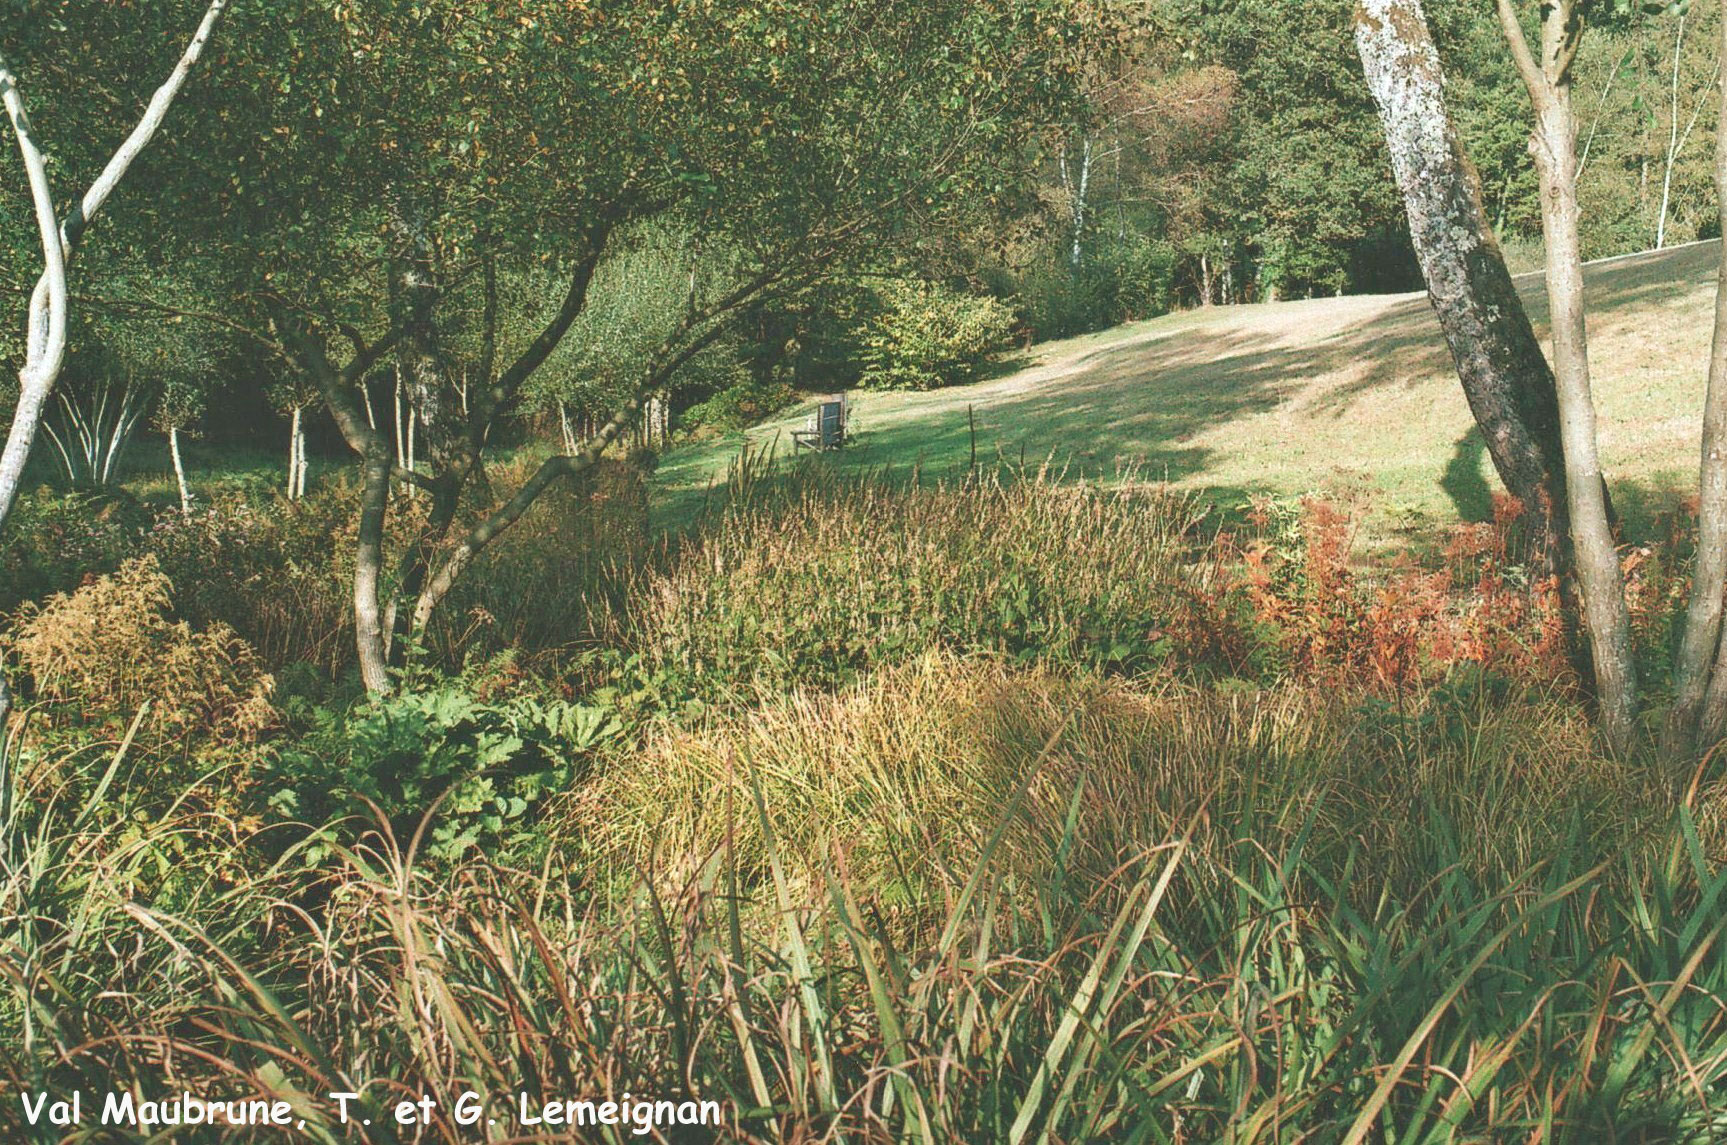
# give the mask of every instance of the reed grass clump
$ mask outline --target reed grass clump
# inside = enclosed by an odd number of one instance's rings
[[[735,848],[685,856],[682,878],[663,882],[644,869],[632,895],[596,898],[589,871],[556,857],[526,870],[478,857],[447,867],[420,864],[417,840],[381,830],[315,868],[285,856],[234,878],[195,875],[221,838],[193,815],[160,821],[124,840],[58,810],[0,847],[0,1018],[23,1035],[0,1043],[0,1084],[9,1094],[78,1088],[290,1100],[312,1140],[402,1141],[388,1119],[395,1102],[430,1094],[445,1111],[473,1090],[508,1117],[517,1096],[697,1096],[722,1102],[725,1126],[673,1140],[1423,1142],[1502,1140],[1710,1142],[1726,1128],[1727,962],[1718,957],[1727,877],[1699,843],[1693,809],[1679,805],[1649,846],[1585,864],[1593,849],[1576,823],[1548,832],[1545,851],[1509,879],[1470,869],[1471,841],[1431,807],[1410,810],[1398,830],[1427,834],[1435,869],[1413,892],[1373,877],[1373,843],[1324,859],[1311,848],[1325,827],[1312,805],[1275,833],[1221,799],[1101,865],[1076,863],[1084,822],[1064,820],[1041,867],[1015,861],[1013,836],[1044,831],[1032,792],[1072,729],[1051,737],[977,832],[969,862],[933,869],[922,910],[895,913],[837,833],[819,874],[796,861],[797,816],[779,811],[761,784],[746,784],[760,858],[746,867]],[[357,1091],[370,1126],[340,1127],[329,1092]],[[176,1141],[267,1141],[267,1133],[180,1131]],[[34,1140],[11,1100],[0,1108],[7,1139]],[[445,1121],[416,1138],[455,1144],[467,1132]]]
[[[767,879],[767,841],[752,810],[758,796],[775,822],[781,872],[799,888],[821,885],[840,839],[861,885],[897,910],[940,910],[946,873],[974,864],[987,836],[980,828],[1024,786],[1021,811],[996,849],[997,864],[1034,879],[1058,864],[1089,883],[1107,879],[1121,855],[1156,846],[1198,819],[1189,848],[1221,863],[1234,832],[1271,844],[1305,832],[1304,853],[1315,870],[1413,894],[1449,862],[1488,883],[1509,881],[1548,857],[1555,830],[1570,833],[1581,862],[1646,851],[1673,814],[1685,777],[1655,764],[1631,767],[1596,752],[1587,718],[1561,695],[1493,696],[1468,674],[1398,707],[1369,691],[1321,691],[1297,685],[1227,689],[1067,672],[933,652],[838,691],[808,689],[712,718],[696,729],[668,721],[602,767],[552,814],[547,830],[582,846],[599,868],[684,877],[684,864],[724,852],[751,885]],[[1712,792],[1697,801],[1710,854],[1727,858]]]
[[[1217,571],[1190,538],[1205,513],[1190,496],[1152,487],[1110,489],[1059,484],[1048,474],[1014,481],[1001,474],[957,484],[908,485],[883,478],[808,478],[737,499],[639,588],[625,638],[651,670],[676,674],[710,696],[734,688],[841,685],[859,674],[939,649],[1135,674],[1151,670],[1174,655]]]
[[[477,1139],[448,1116],[412,1133],[396,1129],[394,1103],[425,1096],[452,1112],[468,1092],[486,1095],[498,1139],[533,1139],[514,1122],[517,1094],[534,1100],[631,1095],[720,1101],[724,1124],[662,1140],[1030,1143],[1711,1142],[1727,1137],[1727,785],[1717,756],[1680,768],[1655,757],[1610,760],[1595,749],[1586,710],[1553,660],[1551,611],[1482,530],[1455,568],[1365,569],[1350,561],[1346,518],[1328,506],[1289,506],[1276,523],[1218,529],[1184,498],[1155,489],[1061,486],[1045,473],[937,485],[801,474],[748,477],[688,540],[651,547],[640,529],[638,484],[617,487],[616,515],[581,532],[560,526],[596,497],[584,488],[547,503],[398,691],[350,711],[329,691],[304,715],[260,729],[243,758],[210,757],[189,774],[156,763],[151,718],[192,733],[222,726],[206,690],[263,678],[227,632],[169,617],[170,589],[147,563],[25,612],[12,631],[14,654],[32,658],[37,703],[100,699],[105,728],[0,750],[0,1140],[58,1140],[25,1122],[20,1094],[136,1092],[289,1101],[304,1138],[334,1143]],[[303,522],[222,555],[223,567],[261,569],[269,552],[311,551]],[[296,644],[272,608],[246,614],[248,589],[198,595],[199,606],[253,616],[273,649]],[[150,679],[217,631],[231,649],[226,668]],[[89,642],[108,614],[148,639],[111,664]],[[174,1141],[279,1140],[279,1130],[171,1129]],[[174,553],[197,552],[198,530],[241,518],[193,518]],[[285,573],[326,594],[337,569]],[[446,677],[438,661],[508,646]],[[329,1095],[363,1095],[345,1128]]]

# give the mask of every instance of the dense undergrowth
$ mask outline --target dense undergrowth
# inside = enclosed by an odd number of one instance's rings
[[[1077,487],[1034,472],[943,485],[746,472],[687,539],[648,541],[636,477],[621,469],[553,501],[502,546],[388,700],[360,702],[347,678],[343,645],[292,618],[340,613],[343,573],[327,539],[349,526],[335,504],[219,506],[187,521],[117,522],[96,537],[83,584],[54,571],[56,514],[8,542],[7,566],[37,570],[41,592],[15,612],[4,645],[33,702],[9,740],[0,851],[0,1029],[0,1123],[8,1139],[60,1140],[23,1122],[18,1093],[116,1090],[290,1099],[311,1140],[480,1140],[479,1128],[396,1129],[387,1111],[403,1098],[491,1095],[504,1141],[515,1096],[721,1100],[728,1139],[886,1141],[1714,1141],[1727,1134],[1727,961],[1721,960],[1727,789],[1718,761],[1609,760],[1595,749],[1550,591],[1508,560],[1502,526],[1465,530],[1428,565],[1364,570],[1350,563],[1348,515],[1327,504],[1260,505],[1230,522],[1157,487]],[[1641,639],[1658,647],[1683,590],[1682,565],[1653,546],[1634,567]],[[373,1126],[334,1124],[336,1091],[364,1093]]]

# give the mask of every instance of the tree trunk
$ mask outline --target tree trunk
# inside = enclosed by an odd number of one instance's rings
[[[35,139],[15,77],[6,59],[0,56],[0,96],[18,144],[32,198],[45,265],[28,304],[25,364],[19,375],[20,390],[4,449],[0,453],[0,529],[10,514],[45,407],[63,363],[66,338],[68,268],[89,225],[157,131],[201,55],[228,0],[211,0],[198,26],[166,80],[155,90],[135,126],[62,222],[57,217],[43,154]],[[0,683],[0,725],[8,706],[4,686]]]
[[[1531,144],[1539,177],[1546,248],[1546,283],[1551,313],[1554,373],[1557,385],[1573,553],[1591,651],[1602,731],[1610,748],[1619,753],[1629,748],[1635,721],[1636,683],[1623,574],[1611,531],[1604,483],[1600,466],[1588,355],[1584,287],[1579,238],[1580,214],[1576,190],[1577,156],[1570,73],[1583,27],[1571,0],[1556,0],[1542,7],[1541,61],[1535,61],[1510,0],[1497,0],[1502,24],[1535,110],[1536,128]]]
[[[395,374],[395,387],[393,397],[393,425],[395,441],[395,464],[403,469],[407,467],[406,443],[404,421],[402,372],[398,364]]]
[[[388,656],[380,604],[380,589],[385,521],[390,493],[392,462],[386,442],[375,438],[368,445],[364,458],[361,512],[357,539],[353,597],[356,626],[356,646],[363,683],[368,692],[377,695],[390,691]]]
[[[578,450],[578,444],[577,437],[568,414],[565,402],[559,398],[557,406],[564,449],[565,453],[573,454]]]
[[[177,481],[183,515],[190,516],[192,512],[192,501],[181,453],[179,432],[177,426],[170,426],[168,435],[172,462]]]
[[[1670,132],[1664,159],[1663,183],[1657,224],[1656,249],[1665,249],[1667,242],[1667,226],[1671,203],[1672,182],[1678,157],[1684,152],[1707,102],[1707,97],[1700,97],[1682,131],[1679,126],[1680,104],[1680,69],[1687,17],[1682,13],[1679,20],[1670,90]],[[1716,87],[1721,75],[1721,62],[1718,56],[1710,86]]]
[[[302,409],[296,405],[291,412],[289,461],[287,481],[287,496],[290,501],[298,500],[300,489],[299,473],[301,463],[301,435]]]
[[[407,549],[400,564],[396,588],[385,611],[386,656],[391,666],[402,667],[420,630],[409,628],[414,612],[401,606],[407,601],[417,601],[431,572],[437,548],[445,540],[457,516],[462,491],[468,483],[470,471],[454,470],[435,478],[431,490],[431,504],[426,521],[415,540]],[[479,468],[477,461],[470,469]]]
[[[1355,11],[1355,40],[1387,138],[1396,181],[1404,199],[1411,235],[1432,303],[1454,359],[1464,393],[1501,482],[1522,504],[1531,555],[1559,572],[1568,564],[1567,513],[1558,399],[1555,381],[1481,206],[1479,180],[1462,149],[1445,107],[1442,68],[1419,0],[1360,0]]]
[[[649,394],[666,385],[682,366],[713,342],[725,328],[719,323],[708,323],[706,330],[673,352],[670,339],[661,345],[664,356],[648,368],[640,385],[606,423],[589,436],[578,453],[549,458],[519,490],[494,513],[474,527],[425,584],[415,605],[412,632],[423,632],[432,615],[467,568],[481,552],[520,519],[544,490],[560,477],[577,475],[596,464],[613,442],[619,440],[639,418]],[[694,330],[701,324],[694,315],[685,318],[685,330]]]
[[[1724,594],[1727,589],[1727,243],[1724,239],[1719,256],[1713,344],[1704,406],[1699,487],[1699,532],[1696,564],[1683,634],[1674,669],[1675,704],[1668,723],[1669,749],[1680,749],[1696,740],[1699,704],[1704,704],[1702,722],[1703,742],[1714,742],[1727,728],[1727,648],[1720,647]],[[1727,210],[1727,99],[1719,107],[1714,178],[1718,202]],[[1721,55],[1727,59],[1727,0],[1722,0]],[[1713,679],[1708,669],[1713,658]]]
[[[304,500],[308,486],[309,464],[304,414],[302,413],[296,431],[296,448],[297,460],[295,500]]]
[[[1670,89],[1670,127],[1668,144],[1665,157],[1662,193],[1657,223],[1656,250],[1665,249],[1667,220],[1670,204],[1673,171],[1680,146],[1679,139],[1679,87],[1686,22],[1686,14],[1682,12],[1679,16],[1674,50]]]

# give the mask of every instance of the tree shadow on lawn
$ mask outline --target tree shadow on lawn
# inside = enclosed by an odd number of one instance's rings
[[[1490,521],[1493,516],[1492,494],[1494,489],[1482,471],[1487,448],[1479,430],[1472,428],[1460,437],[1454,445],[1453,455],[1438,483],[1451,501],[1461,521],[1475,523]]]
[[[1300,389],[1310,357],[1250,334],[1227,334],[1206,343],[1204,360],[1196,360],[1196,346],[1184,339],[1098,351],[1080,370],[1019,391],[999,390],[934,410],[919,410],[860,426],[861,442],[854,455],[865,464],[918,459],[935,469],[964,470],[975,452],[980,464],[1004,459],[1014,464],[1069,466],[1088,476],[1108,476],[1127,469],[1149,479],[1181,480],[1205,473],[1214,451],[1193,441],[1197,435],[1220,424],[1276,409]]]
[[[1336,363],[1353,359],[1366,367],[1357,377],[1330,390],[1316,402],[1317,407],[1341,418],[1354,401],[1371,391],[1399,384],[1412,388],[1439,375],[1455,383],[1454,364],[1430,303],[1423,295],[1413,295],[1327,339],[1327,358]],[[1649,321],[1653,309],[1694,298],[1714,285],[1718,265],[1718,244],[1713,242],[1669,251],[1653,252],[1586,268],[1586,299],[1592,332],[1600,334],[1615,321]],[[1549,306],[1543,278],[1538,274],[1520,276],[1516,286],[1545,351]]]
[[[1411,295],[1399,298],[1349,297],[1199,317],[1229,324],[1223,329],[1160,330],[1085,352],[1040,370],[964,388],[860,402],[854,408],[856,441],[821,462],[842,471],[891,470],[945,478],[962,475],[970,465],[1051,466],[1071,477],[1111,478],[1122,474],[1201,485],[1218,461],[1217,447],[1195,440],[1207,431],[1299,404],[1302,414],[1361,419],[1339,442],[1409,428],[1382,420],[1409,417],[1408,406],[1357,411],[1357,403],[1371,394],[1449,386],[1459,416],[1467,417],[1448,348],[1426,297]],[[1718,247],[1708,244],[1625,259],[1587,270],[1593,324],[1648,320],[1650,310],[1695,297],[1713,281]],[[1491,519],[1492,478],[1485,473],[1480,437],[1468,433],[1455,442],[1448,462],[1435,446],[1430,477],[1466,521]],[[688,520],[713,498],[705,488],[680,488],[661,480],[655,516],[669,526]],[[1286,438],[1258,444],[1271,489],[1279,462],[1314,446],[1296,422]],[[1542,278],[1536,274],[1517,281],[1539,335],[1548,315]],[[1338,454],[1337,464],[1361,468],[1362,459]],[[1625,513],[1635,528],[1642,511],[1628,502]],[[788,456],[789,437],[779,438],[779,453]],[[680,460],[679,472],[701,471]]]

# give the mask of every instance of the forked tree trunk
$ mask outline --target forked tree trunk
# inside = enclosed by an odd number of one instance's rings
[[[183,515],[190,516],[192,512],[192,500],[185,472],[180,445],[179,431],[177,426],[170,426],[168,434],[172,464],[175,472]]]
[[[226,0],[211,0],[198,26],[166,81],[154,92],[136,124],[62,223],[57,213],[44,155],[34,136],[16,78],[7,60],[0,55],[0,98],[17,143],[28,183],[43,254],[43,269],[27,306],[24,367],[19,371],[19,393],[0,460],[0,530],[10,515],[45,408],[65,360],[69,266],[86,230],[160,126],[202,52],[226,6]],[[5,750],[4,736],[12,698],[0,671],[0,752]]]
[[[1571,70],[1583,28],[1572,0],[1552,0],[1541,8],[1542,34],[1538,61],[1525,38],[1511,0],[1497,0],[1502,26],[1535,111],[1536,128],[1531,144],[1540,183],[1546,253],[1546,283],[1551,313],[1554,373],[1557,385],[1574,560],[1592,656],[1601,728],[1610,749],[1621,753],[1629,747],[1634,729],[1637,689],[1623,573],[1612,534],[1600,464],[1589,364],[1576,180],[1578,166],[1575,123],[1571,102]]]
[[[1359,0],[1355,16],[1355,40],[1387,139],[1394,173],[1405,204],[1411,235],[1432,303],[1454,360],[1464,393],[1498,475],[1508,491],[1522,503],[1531,551],[1550,568],[1563,569],[1568,545],[1565,486],[1556,384],[1481,205],[1479,179],[1467,160],[1447,113],[1441,65],[1419,0]]]
[[[1699,539],[1690,600],[1674,673],[1675,705],[1668,722],[1669,748],[1679,751],[1697,741],[1699,704],[1703,705],[1701,725],[1702,743],[1714,742],[1727,730],[1727,648],[1721,648],[1723,594],[1727,589],[1727,243],[1723,241],[1719,257],[1713,343],[1704,406],[1699,485]],[[1727,210],[1727,99],[1719,107],[1715,163],[1715,185],[1718,202]],[[1722,0],[1720,57],[1727,60],[1727,0]]]

